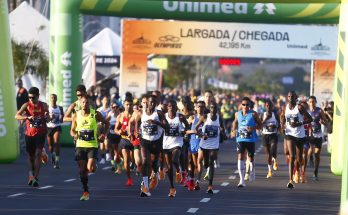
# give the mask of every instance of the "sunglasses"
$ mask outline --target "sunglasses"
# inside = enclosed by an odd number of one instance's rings
[[[34,96],[30,96],[27,98],[31,99],[35,99],[36,97]]]
[[[78,94],[75,96],[80,97],[82,96],[82,94]]]
[[[249,104],[244,104],[246,103],[242,104],[242,106],[249,106]]]
[[[118,106],[113,106],[110,108],[114,109],[119,107]]]

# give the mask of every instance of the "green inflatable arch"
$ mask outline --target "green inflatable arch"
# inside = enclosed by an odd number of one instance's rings
[[[51,7],[50,69],[49,74],[49,91],[58,95],[58,103],[66,108],[75,100],[74,87],[81,82],[82,34],[82,23],[81,14],[106,15],[112,16],[167,19],[227,22],[274,23],[311,24],[339,24],[338,46],[334,93],[335,108],[334,121],[334,142],[332,148],[332,156],[331,167],[333,174],[342,175],[342,206],[347,201],[347,148],[344,140],[348,140],[348,115],[346,116],[348,89],[347,90],[348,57],[347,35],[348,27],[348,0],[228,0],[174,1],[152,0],[51,0]],[[4,82],[0,81],[0,148],[0,162],[9,162],[15,160],[18,155],[18,141],[16,123],[13,117],[15,112],[13,71],[10,59],[11,55],[6,1],[0,1],[1,12],[0,23],[6,34],[0,34],[1,42],[1,53],[5,53],[0,56],[0,65],[2,66],[3,80],[11,80]],[[274,7],[278,9],[274,14]]]

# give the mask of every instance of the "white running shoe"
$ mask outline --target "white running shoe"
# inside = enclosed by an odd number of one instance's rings
[[[102,158],[99,163],[100,164],[105,164],[105,160],[106,159]]]
[[[111,158],[110,153],[106,153],[106,161],[109,162],[111,161]]]

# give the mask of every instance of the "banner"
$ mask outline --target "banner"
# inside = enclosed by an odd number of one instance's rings
[[[318,105],[321,105],[322,102],[328,101],[332,101],[333,99],[334,78],[335,74],[335,67],[336,61],[315,61],[314,64],[314,95],[316,96]]]
[[[126,53],[121,56],[121,61],[119,90],[120,95],[124,95],[127,91],[132,93],[134,96],[139,97],[146,92],[147,74],[147,55],[130,54]]]
[[[235,23],[183,22],[132,20],[123,20],[123,53],[132,53],[147,54],[151,53],[160,54],[188,55],[209,56],[240,57],[270,58],[291,59],[303,59],[335,60],[337,47],[337,26],[324,26],[280,25],[258,24]]]
[[[111,1],[91,0],[82,0],[80,7],[81,13],[97,15],[106,15],[122,17],[146,18],[161,19],[189,20],[200,21],[229,22],[273,23],[295,23],[338,24],[340,4],[336,1],[332,0],[329,2],[325,0],[308,0],[307,4],[300,0],[277,1],[277,3],[272,3],[269,1],[266,3],[261,3],[256,0],[251,1],[255,3],[231,2],[227,2],[217,1],[213,2],[201,1],[189,1],[137,0],[115,0]],[[326,4],[318,4],[319,1]]]
[[[2,31],[0,35],[0,68],[1,66],[0,73],[1,77],[0,82],[0,149],[0,163],[9,163],[15,161],[19,155],[18,131],[17,122],[14,118],[16,113],[16,97],[15,93],[16,91],[15,86],[13,66],[13,60],[11,46],[8,15],[8,10],[7,1],[0,1],[0,24]]]
[[[147,71],[147,91],[153,91],[158,90],[158,78],[159,78],[158,76],[159,72],[157,71],[153,71],[149,70],[151,71]]]

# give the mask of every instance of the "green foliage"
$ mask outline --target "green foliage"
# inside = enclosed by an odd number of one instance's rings
[[[15,77],[17,78],[22,76],[29,71],[37,75],[45,80],[48,75],[48,66],[49,64],[48,57],[44,50],[36,43],[32,44],[32,43],[19,42],[12,40],[13,61],[14,65]],[[31,50],[30,58],[28,61],[29,54]],[[28,65],[26,66],[27,61]]]
[[[192,57],[172,56],[168,56],[168,68],[166,72],[165,70],[164,77],[165,86],[168,87],[174,88],[179,84],[180,84],[185,80],[187,80],[195,77],[195,71],[196,65]]]

